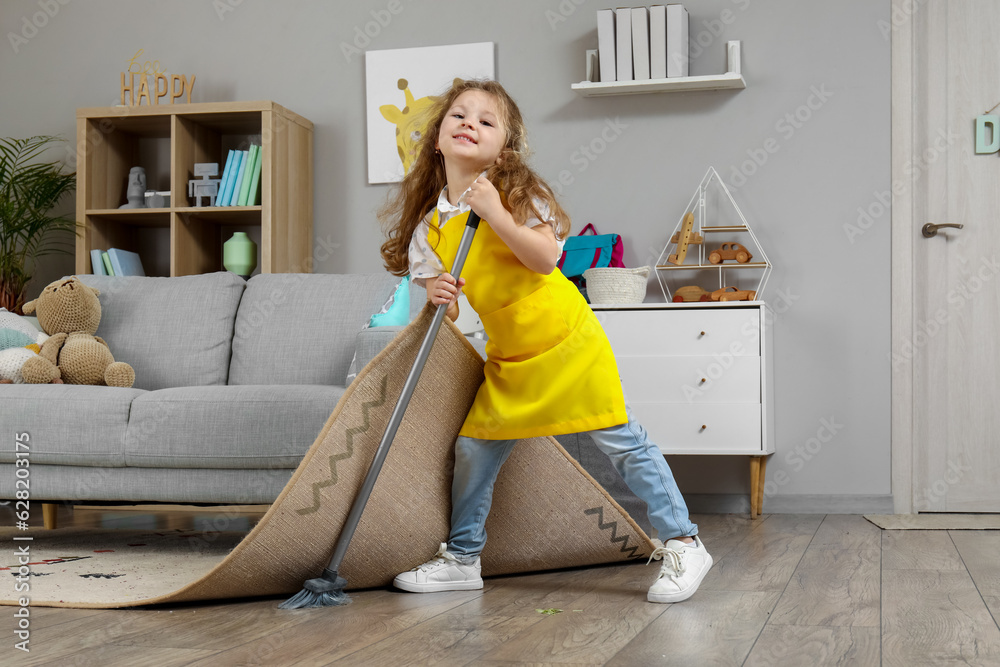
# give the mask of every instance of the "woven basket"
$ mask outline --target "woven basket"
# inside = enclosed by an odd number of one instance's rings
[[[593,304],[618,304],[641,303],[645,298],[650,267],[645,266],[637,268],[592,268],[584,271],[583,276],[586,281],[588,299]]]

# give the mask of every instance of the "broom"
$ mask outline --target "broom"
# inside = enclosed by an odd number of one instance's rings
[[[428,357],[447,310],[448,304],[439,304],[413,364],[370,467],[338,538],[330,561],[320,577],[305,581],[303,590],[279,605],[279,609],[293,609],[338,606],[350,603],[350,597],[344,592],[348,581],[339,575],[338,571],[363,512]],[[452,275],[458,280],[480,221],[479,217],[474,211],[470,211],[453,266]]]

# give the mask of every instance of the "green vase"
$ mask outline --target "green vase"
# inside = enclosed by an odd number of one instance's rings
[[[235,232],[231,238],[223,244],[223,265],[225,269],[247,279],[257,266],[257,244],[249,238],[245,232]]]

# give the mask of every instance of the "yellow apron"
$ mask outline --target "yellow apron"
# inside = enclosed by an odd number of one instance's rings
[[[576,287],[556,269],[546,276],[526,268],[484,219],[479,226],[462,272],[468,301],[479,316],[487,335],[485,377],[459,435],[485,439],[515,439],[589,431],[627,423],[623,392],[613,352],[600,323]],[[428,241],[437,243],[436,252],[450,273],[469,213],[453,216],[437,236],[432,229]],[[430,225],[438,227],[438,214],[435,209]]]

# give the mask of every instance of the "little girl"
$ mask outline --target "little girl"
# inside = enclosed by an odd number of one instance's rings
[[[648,507],[649,521],[666,544],[657,540],[653,558],[663,560],[658,578],[647,591],[649,602],[678,602],[692,596],[714,562],[701,541],[666,461],[626,405],[613,353],[600,324],[579,291],[555,268],[571,223],[549,187],[527,166],[525,128],[517,105],[497,82],[457,80],[428,113],[430,119],[412,166],[395,195],[380,214],[389,235],[381,250],[387,269],[395,275],[409,275],[426,289],[431,304],[448,304],[447,316],[457,318],[457,298],[462,288],[488,335],[485,379],[456,441],[450,537],[430,561],[395,577],[394,586],[410,592],[482,589],[480,554],[486,542],[485,526],[497,475],[518,439],[587,431],[631,489]],[[470,209],[482,218],[459,281],[449,274]]]

